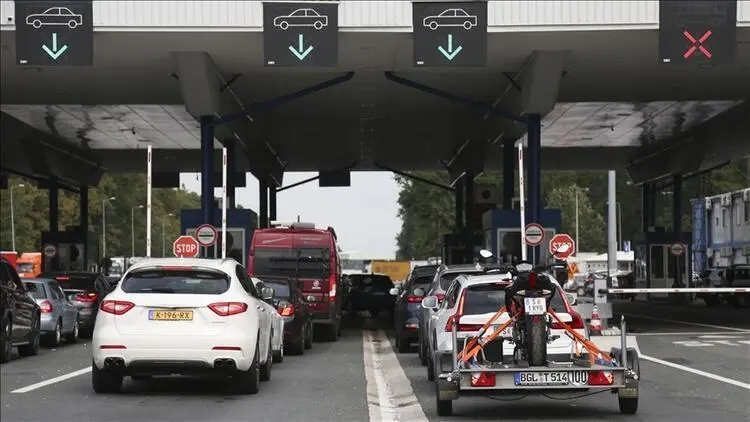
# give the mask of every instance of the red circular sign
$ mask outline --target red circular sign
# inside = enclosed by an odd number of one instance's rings
[[[675,243],[670,246],[670,252],[675,256],[679,256],[683,254],[685,250],[685,246],[683,243],[677,242],[679,243]]]
[[[174,241],[173,246],[173,253],[176,257],[185,258],[193,258],[197,256],[199,252],[199,244],[197,240],[190,236],[184,235],[179,237]]]
[[[532,246],[539,246],[543,242],[544,238],[544,228],[540,225],[535,223],[531,223],[526,225],[524,229],[524,236],[527,245]]]
[[[563,233],[555,235],[550,241],[549,246],[549,252],[557,259],[564,260],[574,254],[576,250],[576,245],[574,240],[567,234]]]

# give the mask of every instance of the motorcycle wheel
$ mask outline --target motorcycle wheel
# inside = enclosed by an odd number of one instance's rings
[[[544,325],[544,319],[540,316],[535,316],[527,318],[526,322],[527,326],[526,337],[527,358],[529,366],[545,366],[547,363],[547,332]]]

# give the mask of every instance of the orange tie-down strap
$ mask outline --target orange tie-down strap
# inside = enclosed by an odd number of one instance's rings
[[[481,347],[480,342],[481,336],[494,322],[499,316],[506,312],[505,306],[503,306],[485,323],[479,331],[480,335],[471,338],[464,348],[457,356],[459,363],[467,361],[472,357],[475,357]],[[492,333],[488,339],[483,344],[495,338],[501,332],[510,325],[514,318],[511,318],[509,321],[502,325],[499,329]]]
[[[597,357],[601,357],[609,362],[613,362],[613,358],[607,353],[602,351],[592,342],[587,339],[561,320],[557,314],[550,308],[548,312],[567,332],[571,334],[575,341],[581,344],[589,353],[589,361],[593,362]]]

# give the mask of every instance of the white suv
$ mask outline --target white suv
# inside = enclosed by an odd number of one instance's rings
[[[272,362],[272,316],[264,307],[263,299],[273,296],[273,290],[257,291],[243,267],[234,260],[164,258],[141,261],[129,268],[118,285],[102,302],[97,317],[92,340],[92,386],[96,393],[114,393],[120,390],[124,375],[142,379],[155,375],[221,373],[232,378],[235,390],[242,393],[253,394],[259,391],[259,381],[269,380]]]

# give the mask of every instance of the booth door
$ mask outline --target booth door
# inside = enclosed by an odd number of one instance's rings
[[[650,268],[651,288],[672,288],[675,282],[675,274],[678,267],[681,274],[682,281],[684,285],[690,285],[691,281],[691,271],[689,271],[689,263],[687,257],[687,251],[679,256],[673,255],[670,251],[670,244],[654,244],[649,245],[650,261]],[[667,298],[669,294],[663,293],[650,295],[653,298]]]

